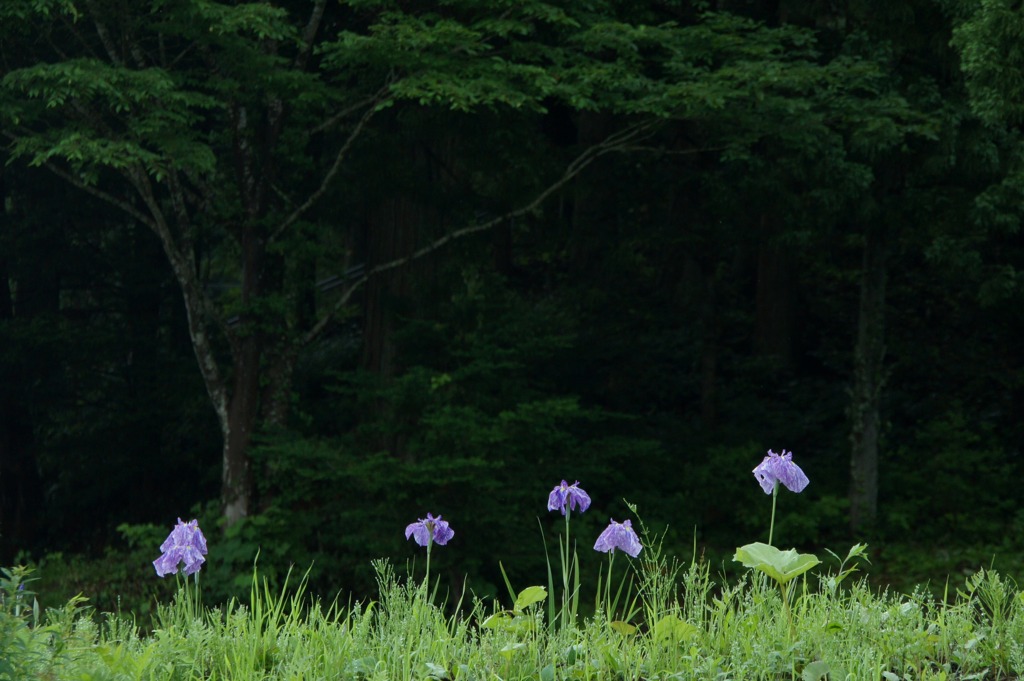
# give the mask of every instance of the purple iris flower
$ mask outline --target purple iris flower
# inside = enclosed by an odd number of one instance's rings
[[[561,484],[553,488],[549,496],[547,507],[549,511],[560,510],[562,515],[566,515],[567,509],[575,511],[578,505],[580,513],[586,511],[592,502],[588,494],[582,489],[578,487],[579,483],[578,480],[571,485],[568,485],[566,480],[562,480]]]
[[[780,482],[793,492],[799,493],[809,484],[809,480],[799,466],[792,462],[792,453],[783,449],[780,455],[768,449],[768,456],[752,471],[766,494],[772,494],[776,486]]]
[[[637,535],[632,528],[630,519],[620,523],[611,519],[609,526],[601,533],[594,545],[595,550],[607,553],[619,549],[633,557],[637,556],[643,548]]]
[[[198,521],[194,519],[187,523],[183,522],[179,516],[176,526],[160,547],[162,554],[153,564],[159,577],[177,572],[179,563],[184,562],[183,574],[187,576],[198,572],[205,561],[204,557],[208,551],[205,537],[198,526]]]
[[[415,523],[410,524],[406,527],[405,535],[408,540],[411,536],[419,546],[427,546],[432,539],[434,544],[445,545],[454,535],[454,531],[449,527],[449,523],[443,520],[441,515],[434,517],[428,512],[426,519],[420,519]]]

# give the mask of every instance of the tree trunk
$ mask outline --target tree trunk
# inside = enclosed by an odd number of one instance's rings
[[[878,491],[878,454],[880,431],[880,401],[884,378],[883,362],[885,352],[884,335],[886,286],[886,245],[884,228],[871,226],[865,230],[857,338],[854,354],[854,371],[850,410],[851,431],[850,488],[850,528],[856,534],[874,521],[877,513]]]
[[[227,424],[222,424],[223,443],[222,490],[223,515],[229,527],[250,514],[252,507],[252,472],[249,463],[249,450],[259,405],[259,348],[256,338],[244,339],[242,351],[232,359],[235,373],[232,393],[229,403]]]
[[[241,241],[243,266],[241,288],[242,313],[239,318],[239,329],[232,342],[232,358],[233,374],[226,423],[222,424],[224,439],[222,478],[223,515],[229,527],[252,512],[253,476],[249,459],[249,449],[260,412],[261,383],[266,333],[262,330],[270,324],[261,311],[252,311],[249,306],[259,303],[268,274],[268,260],[265,241],[252,225],[242,227]]]

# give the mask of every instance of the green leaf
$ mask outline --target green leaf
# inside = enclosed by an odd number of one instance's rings
[[[532,586],[526,588],[519,593],[514,604],[514,610],[520,612],[529,606],[542,601],[547,597],[547,591],[545,587],[541,586]]]
[[[623,621],[613,621],[609,623],[612,629],[621,635],[628,636],[635,634],[637,629],[635,626]]]
[[[821,660],[817,660],[808,664],[802,672],[801,677],[802,681],[819,681],[827,678],[830,670],[829,664]]]
[[[870,562],[869,558],[864,554],[868,546],[866,543],[858,543],[851,547],[844,561],[847,562],[853,558],[858,557],[862,558],[867,561]]]
[[[502,611],[489,616],[482,622],[481,627],[488,629],[507,629],[512,617],[508,612]]]
[[[427,671],[427,678],[440,679],[449,679],[450,677],[449,673],[443,666],[430,662],[426,662],[424,665]]]
[[[773,546],[759,542],[755,542],[737,549],[733,560],[740,562],[746,567],[760,570],[781,585],[784,585],[794,578],[803,574],[820,563],[819,559],[811,554],[800,554],[794,549],[782,551]]]
[[[525,649],[527,647],[525,643],[512,643],[507,645],[500,650],[498,653],[508,658],[515,654],[517,651]]]
[[[651,631],[653,638],[658,641],[667,641],[673,643],[677,643],[691,639],[699,632],[698,628],[674,615],[669,614],[663,617],[655,623]]]

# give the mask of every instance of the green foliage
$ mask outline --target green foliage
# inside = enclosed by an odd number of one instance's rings
[[[869,563],[871,562],[868,558],[866,553],[867,545],[863,543],[859,543],[852,546],[844,558],[839,558],[839,556],[830,550],[826,550],[839,564],[837,573],[828,575],[822,581],[829,590],[834,591],[848,577],[859,569],[858,565],[853,563],[854,559],[859,559]]]
[[[1018,5],[1010,0],[982,0],[968,3],[949,3],[966,17],[955,27],[953,42],[962,55],[962,67],[971,98],[970,103],[972,109],[980,118],[991,122],[1006,120],[1015,123],[1024,119],[1024,49],[1020,38],[1024,35],[1024,13]]]
[[[569,630],[513,626],[482,602],[455,602],[453,616],[429,601],[417,583],[400,579],[388,561],[374,562],[378,597],[365,602],[325,603],[307,592],[304,581],[274,589],[254,572],[248,606],[233,602],[216,610],[196,603],[187,584],[159,610],[152,635],[143,635],[131,622],[112,618],[100,627],[73,603],[47,612],[44,620],[22,629],[33,648],[4,648],[2,678],[118,678],[141,681],[158,674],[174,678],[283,679],[313,677],[415,679],[474,678],[494,672],[505,678],[569,678],[666,677],[705,678],[718,675],[768,681],[780,678],[953,678],[957,676],[1011,678],[1024,672],[1021,638],[1024,603],[1019,591],[997,572],[986,570],[972,575],[945,600],[937,600],[920,591],[901,596],[873,590],[862,580],[841,591],[805,587],[794,602],[791,624],[779,615],[778,593],[763,580],[716,584],[708,578],[708,564],[695,560],[679,577],[680,592],[647,616],[649,623],[623,635],[601,618],[589,619]],[[523,604],[515,619],[542,618],[536,586],[523,591]],[[657,559],[642,570],[658,567]]]
[[[428,511],[443,514],[457,531],[455,542],[464,548],[458,564],[478,594],[497,594],[501,580],[492,563],[495,556],[509,566],[514,581],[541,564],[536,524],[509,521],[514,513],[545,516],[544,503],[550,487],[569,475],[584,481],[605,478],[623,457],[657,454],[656,445],[617,427],[621,417],[582,405],[578,397],[557,394],[546,371],[553,355],[566,345],[571,330],[555,302],[521,300],[495,282],[469,278],[470,285],[432,319],[411,324],[402,337],[416,340],[423,356],[387,384],[366,374],[343,374],[327,386],[335,394],[333,410],[319,411],[310,431],[326,428],[321,419],[335,420],[335,414],[354,414],[359,420],[340,436],[299,438],[294,432],[267,438],[257,452],[265,493],[290,547],[305,547],[312,565],[311,582],[319,587],[344,584],[360,593],[370,584],[365,566],[373,557],[407,551],[400,529]],[[574,536],[594,537],[604,520],[591,512],[573,517]],[[445,575],[450,571],[449,547],[439,548],[431,553],[431,573]],[[596,515],[612,512],[606,494]],[[614,494],[632,494],[628,485],[617,485]],[[304,565],[289,549],[279,555]],[[275,539],[267,533],[259,542],[268,547]],[[406,357],[417,360],[415,346]],[[261,554],[261,562],[275,559]]]
[[[74,20],[79,16],[72,0],[12,0],[0,6],[0,18],[10,20],[24,21],[34,16],[40,15],[48,17],[55,16],[66,16]]]
[[[892,500],[886,513],[887,524],[898,537],[910,529],[911,519],[927,513],[931,521],[914,531],[918,539],[930,538],[939,541],[954,540],[968,532],[973,542],[992,542],[1006,536],[1006,522],[1016,510],[1012,467],[1005,454],[993,441],[993,433],[966,419],[961,407],[955,405],[949,412],[919,425],[913,441],[894,452],[892,471],[885,476],[884,491]],[[928,481],[910,472],[907,462],[921,460],[926,456],[930,473]],[[965,461],[970,461],[969,469],[962,466]]]
[[[110,544],[100,557],[48,553],[38,560],[37,571],[44,607],[56,607],[80,595],[85,595],[96,613],[130,614],[145,619],[154,614],[158,602],[169,598],[175,588],[174,579],[156,580],[152,562],[159,554],[158,547],[167,535],[167,530],[154,525],[124,525],[119,528],[125,541]]]
[[[264,512],[248,517],[226,529],[216,541],[218,550],[209,555],[202,571],[203,592],[212,603],[225,603],[233,598],[247,604],[251,581],[248,573],[258,571],[262,583],[273,589],[283,589],[292,570],[303,570],[304,582],[313,574],[321,575],[335,565],[329,560],[321,565],[309,548],[313,544],[307,534],[296,525],[298,521],[313,522],[308,518],[296,518],[273,507]],[[217,505],[211,504],[205,511],[206,527],[216,528],[219,517]]]
[[[6,73],[1,86],[21,93],[29,99],[22,110],[8,112],[12,125],[18,126],[35,116],[46,116],[48,111],[59,111],[72,104],[95,107],[97,115],[119,119],[105,136],[96,136],[76,122],[68,121],[63,127],[55,121],[46,134],[37,137],[19,136],[10,148],[11,157],[26,157],[31,165],[38,166],[54,160],[65,160],[86,184],[97,184],[101,167],[122,171],[140,168],[159,182],[164,180],[169,169],[184,170],[201,176],[213,173],[216,159],[213,151],[203,140],[199,130],[202,111],[218,105],[216,100],[200,93],[182,91],[164,69],[129,70],[112,66],[95,59],[77,59],[53,64],[42,64]],[[31,110],[31,102],[38,102],[42,110]]]
[[[734,560],[741,562],[745,567],[757,569],[767,575],[781,586],[785,586],[791,580],[802,575],[820,563],[816,556],[805,554],[800,554],[794,550],[782,551],[773,546],[757,542],[737,549]]]
[[[521,635],[530,633],[537,629],[543,608],[538,605],[548,598],[548,592],[546,588],[541,586],[530,586],[516,593],[504,572],[504,568],[500,565],[503,577],[513,602],[511,610],[503,610],[492,613],[481,621],[480,627],[486,629],[499,629],[516,632]],[[530,607],[538,604],[537,608]]]
[[[62,603],[60,608],[47,610],[44,615],[34,591],[26,586],[36,581],[30,567],[0,568],[0,681],[15,681],[30,678],[60,678],[56,676],[69,660],[68,644],[84,642],[78,634],[82,617],[89,617],[82,607],[83,597],[75,596]]]

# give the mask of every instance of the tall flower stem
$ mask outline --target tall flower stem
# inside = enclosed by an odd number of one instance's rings
[[[779,483],[775,481],[772,494],[772,508],[768,541],[768,545],[772,545],[774,524]]]
[[[192,615],[193,619],[199,619],[201,596],[199,585],[199,573],[198,571],[192,574],[193,590],[191,602]],[[188,578],[186,577],[185,582],[187,586],[189,579]]]
[[[604,592],[603,603],[600,604],[603,608],[606,621],[611,622],[614,617],[614,611],[617,605],[617,601],[613,604],[611,595],[612,585],[612,577],[615,555],[615,550],[609,552],[608,567]]]
[[[560,511],[565,518],[565,537],[559,539],[559,556],[561,564],[563,590],[559,620],[563,629],[569,625],[570,621],[575,622],[578,600],[579,572],[579,562],[570,535],[571,513],[578,506],[581,513],[591,505],[591,500],[588,494],[578,486],[578,480],[571,485],[563,478],[560,485],[556,485],[548,497],[547,507],[549,511]],[[549,625],[553,627],[555,620],[554,606],[556,601],[552,595],[549,601]],[[550,563],[548,563],[548,574],[549,587],[552,592],[555,586]]]
[[[433,542],[432,533],[428,539],[426,547],[426,571],[424,581],[424,592],[425,594],[429,592],[429,578],[430,564],[431,550]]]
[[[570,527],[571,509],[566,506],[565,513],[565,537],[562,552],[561,559],[563,590],[562,596],[561,623],[563,629],[567,627],[571,615],[575,616],[575,608],[570,607],[573,600],[570,596],[570,576],[572,572],[572,565],[570,555]]]
[[[177,599],[181,609],[184,613],[185,624],[198,620],[200,616],[200,605],[201,601],[199,583],[199,573],[195,572],[191,577],[187,575],[176,575],[178,586]]]

